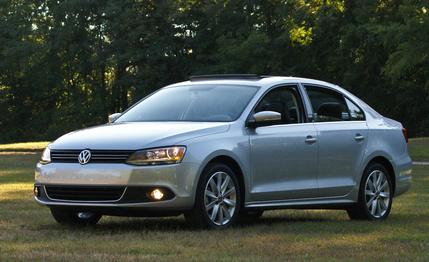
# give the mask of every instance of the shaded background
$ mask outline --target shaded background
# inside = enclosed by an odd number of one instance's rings
[[[7,0],[0,2],[0,143],[16,141],[49,140],[71,130],[106,122],[108,114],[121,111],[149,93],[165,85],[186,79],[192,74],[225,73],[249,73],[309,77],[332,82],[341,85],[363,99],[382,114],[400,121],[407,127],[411,136],[429,135],[429,5],[428,1],[362,0],[334,0],[204,1],[195,0],[191,1],[97,1],[77,0],[63,1]]]

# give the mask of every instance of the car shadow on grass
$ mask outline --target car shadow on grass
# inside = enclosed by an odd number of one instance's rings
[[[318,213],[306,212],[282,211],[282,213],[266,214],[258,219],[249,219],[239,222],[227,230],[246,232],[261,232],[270,233],[277,232],[292,232],[310,234],[334,234],[347,232],[359,235],[378,232],[381,230],[391,231],[408,224],[414,226],[419,225],[426,226],[426,218],[420,215],[407,215],[406,217],[401,214],[393,214],[390,218],[385,221],[363,221],[349,220],[346,216],[339,213],[328,213],[322,212]],[[65,226],[56,224],[52,218],[49,223],[43,222],[37,226],[37,230],[43,231],[58,230],[64,233],[68,232],[73,233],[79,232],[86,233],[94,233],[98,235],[111,234],[113,235],[157,232],[164,233],[192,232],[207,231],[206,229],[200,229],[186,223],[183,216],[154,218],[136,217],[119,217],[105,216],[97,225],[93,226],[78,227],[72,226]]]
[[[202,229],[187,224],[182,216],[176,216],[178,217],[158,218],[117,218],[107,217],[101,221],[98,225],[79,228],[77,230],[87,230],[99,232],[119,233],[136,232],[143,231],[166,232],[189,231],[199,231]],[[322,222],[340,222],[342,221],[336,218],[316,217],[295,216],[291,217],[287,216],[268,216],[257,219],[250,219],[242,221],[238,221],[231,229],[250,229],[262,226],[270,226],[277,227],[282,225],[301,224],[305,224],[314,223],[315,226]],[[70,228],[70,230],[76,230],[76,227],[70,227],[57,225],[64,229]]]

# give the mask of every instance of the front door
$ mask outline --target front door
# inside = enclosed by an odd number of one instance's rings
[[[281,121],[265,126],[258,127],[250,131],[251,159],[252,166],[251,189],[251,201],[270,201],[316,197],[317,193],[317,133],[313,123],[305,123],[302,100],[297,85],[291,86],[284,86],[273,89],[267,93],[255,108],[254,113],[262,111],[273,111],[281,113],[282,117]]]

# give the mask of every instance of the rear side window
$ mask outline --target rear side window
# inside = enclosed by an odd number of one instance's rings
[[[311,103],[314,115],[314,122],[350,121],[357,120],[363,120],[365,119],[363,111],[359,107],[339,93],[322,87],[306,86],[305,87]]]
[[[350,114],[350,120],[354,121],[365,120],[365,116],[362,110],[353,102],[346,98],[345,98]]]

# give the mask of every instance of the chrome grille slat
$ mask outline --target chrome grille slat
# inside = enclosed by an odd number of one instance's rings
[[[101,158],[93,157],[95,158],[91,158],[91,160],[123,160],[128,158]]]
[[[95,156],[100,157],[128,157],[128,155],[98,155],[98,154]]]
[[[112,159],[119,158],[126,158],[129,156],[119,157],[101,157],[95,156],[91,158],[97,158],[104,159],[102,158],[111,159],[114,158]]]

